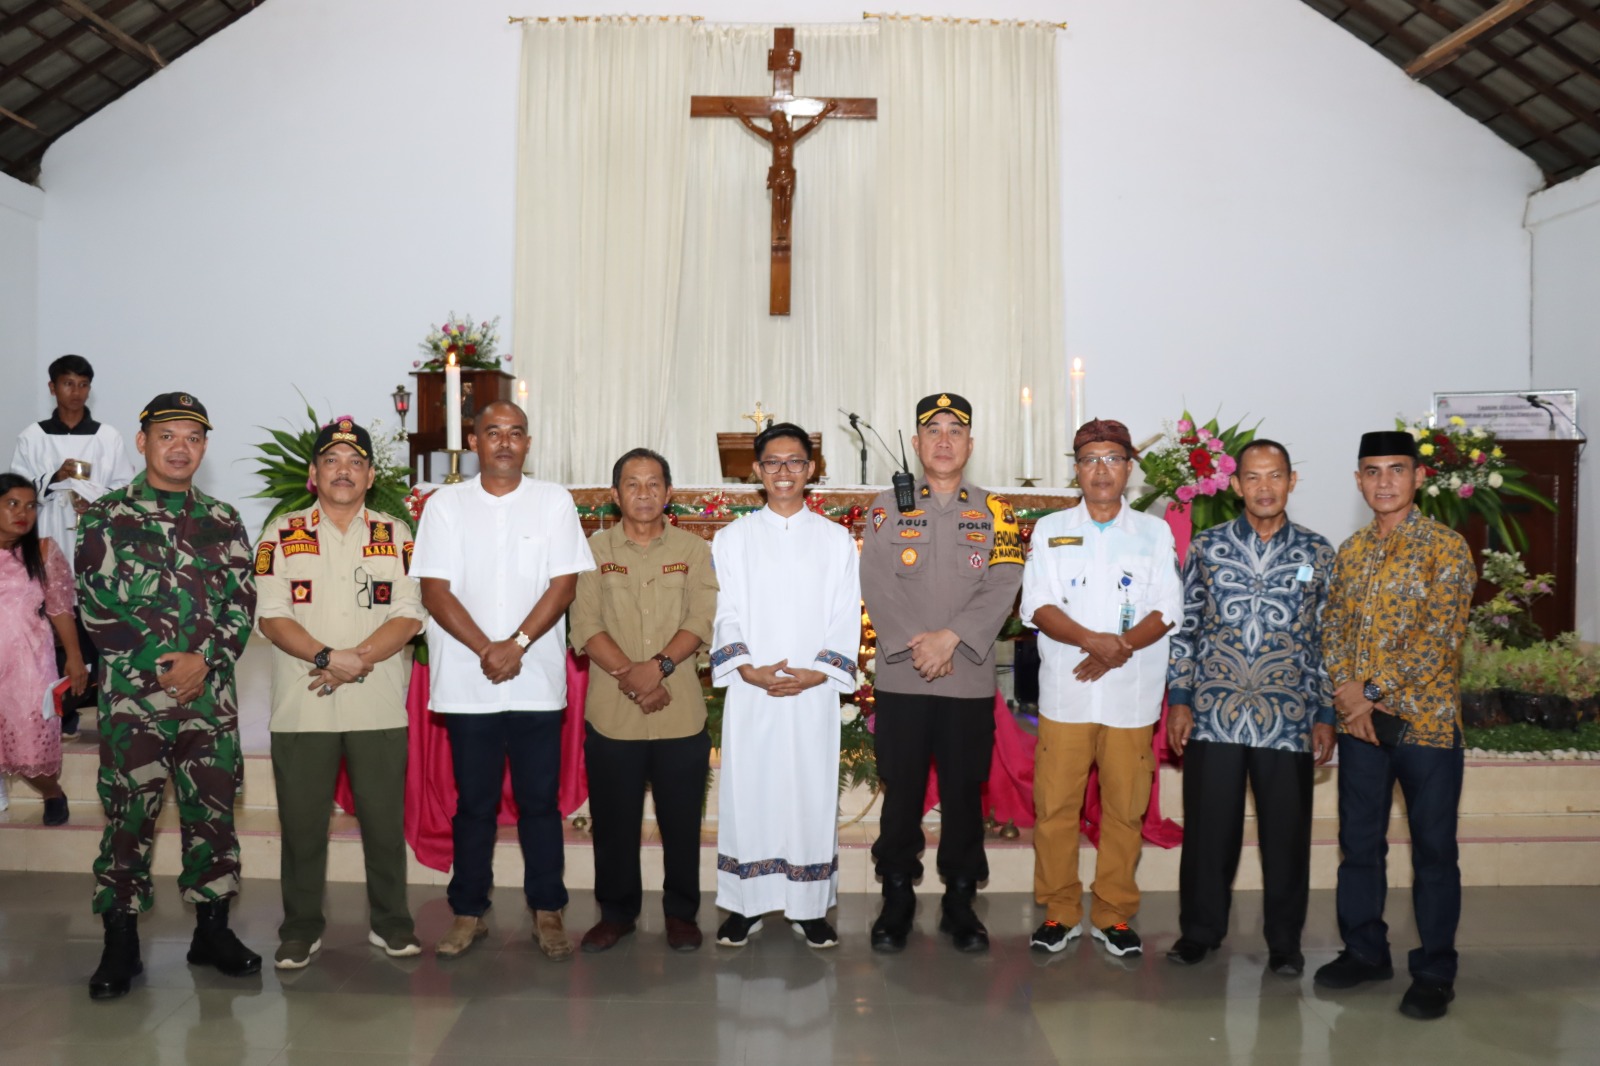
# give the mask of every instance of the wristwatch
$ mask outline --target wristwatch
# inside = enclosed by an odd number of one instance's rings
[[[332,654],[333,648],[324,646],[313,658],[313,662],[316,667],[324,670],[329,667],[331,652]]]
[[[660,653],[652,657],[658,664],[663,677],[669,677],[674,673],[676,665],[672,659],[664,653]]]
[[[1383,695],[1382,689],[1372,680],[1368,680],[1364,683],[1363,690],[1363,697],[1370,702],[1375,703],[1381,702]]]
[[[513,640],[517,647],[521,650],[525,651],[532,642],[530,637],[519,629],[514,635]]]

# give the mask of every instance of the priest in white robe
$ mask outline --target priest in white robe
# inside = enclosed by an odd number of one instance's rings
[[[768,913],[781,912],[814,949],[835,946],[838,936],[825,917],[838,900],[837,798],[842,696],[854,691],[860,632],[860,592],[857,548],[847,529],[805,508],[806,483],[814,473],[809,435],[792,423],[779,423],[757,436],[755,469],[765,488],[768,505],[725,528],[712,543],[713,562],[721,587],[711,656],[713,685],[727,689],[723,713],[718,833],[718,905],[730,913],[716,935],[721,946],[743,946]]]

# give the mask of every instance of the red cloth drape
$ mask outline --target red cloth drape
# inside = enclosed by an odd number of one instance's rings
[[[413,668],[407,700],[409,756],[405,794],[405,836],[421,864],[444,872],[450,869],[453,858],[451,823],[456,807],[456,793],[448,735],[441,716],[429,711],[429,668],[417,662]],[[585,700],[588,681],[587,661],[567,653],[567,706],[564,712],[561,738],[562,758],[558,803],[563,816],[569,815],[587,800],[587,781],[583,749]],[[504,779],[499,824],[508,825],[516,823],[517,811],[511,789],[508,769]],[[342,766],[335,797],[342,810],[353,812],[353,798]]]

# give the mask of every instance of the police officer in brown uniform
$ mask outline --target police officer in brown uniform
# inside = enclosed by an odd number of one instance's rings
[[[970,403],[958,395],[943,392],[919,401],[913,446],[923,470],[908,509],[901,511],[891,490],[874,499],[861,557],[862,594],[878,640],[875,735],[879,775],[885,786],[885,804],[873,853],[885,901],[870,938],[876,952],[902,951],[916,911],[913,884],[924,872],[919,856],[925,845],[921,824],[930,763],[937,764],[941,819],[937,867],[946,884],[940,926],[960,951],[986,951],[989,937],[972,906],[978,883],[988,877],[980,790],[989,773],[993,743],[995,678],[994,641],[1017,597],[1025,558],[1011,503],[965,480],[964,470],[973,450]]]

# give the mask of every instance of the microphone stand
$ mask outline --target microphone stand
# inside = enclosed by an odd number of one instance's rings
[[[860,416],[851,412],[848,417],[851,428],[857,433],[860,444],[859,456],[860,460],[860,478],[859,485],[867,486],[868,454],[868,449],[863,432],[860,427]]]

